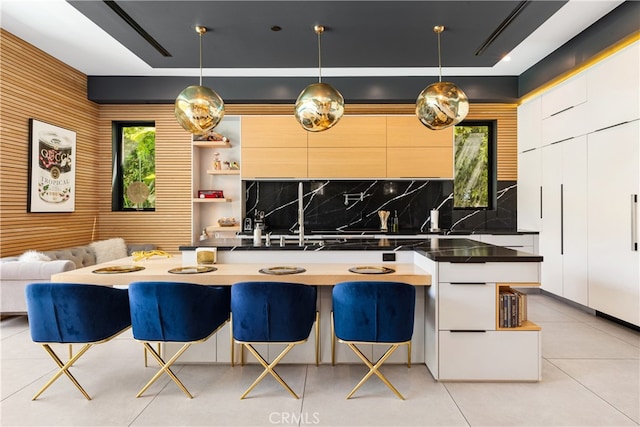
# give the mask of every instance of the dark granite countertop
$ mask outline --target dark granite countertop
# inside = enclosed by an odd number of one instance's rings
[[[304,246],[299,246],[297,241],[287,240],[286,246],[280,246],[278,241],[274,240],[270,246],[254,246],[251,238],[232,238],[210,239],[202,241],[195,245],[181,246],[178,250],[185,251],[194,250],[198,247],[215,247],[221,251],[249,250],[274,251],[278,250],[311,251],[373,251],[401,251],[410,250],[415,251],[435,261],[442,262],[472,263],[493,262],[542,262],[542,256],[462,238],[443,238],[434,237],[425,239],[410,239],[394,238],[372,239],[338,239],[334,238],[314,240],[310,238]]]
[[[450,230],[442,229],[438,231],[432,231],[426,230],[422,231],[418,229],[401,229],[397,232],[387,231],[383,231],[379,229],[368,229],[347,228],[343,229],[328,229],[324,230],[316,229],[307,230],[307,235],[341,235],[348,236],[386,235],[390,237],[401,236],[423,236],[454,235],[458,236],[473,235],[516,235],[539,234],[537,231],[523,230]],[[283,235],[291,235],[291,230],[285,230],[269,229],[264,232],[268,232],[276,236]],[[243,236],[252,236],[252,232],[240,232],[239,234]]]

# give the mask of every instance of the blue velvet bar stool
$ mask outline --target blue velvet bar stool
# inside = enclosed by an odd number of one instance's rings
[[[380,371],[380,367],[395,350],[401,345],[407,345],[411,342],[414,324],[415,300],[415,287],[405,283],[395,282],[366,281],[362,282],[344,282],[335,285],[332,292],[332,360],[335,356],[334,341],[336,337],[339,342],[347,344],[370,370],[347,396],[347,400],[375,373],[399,398],[405,400],[402,395]],[[357,346],[357,344],[370,344],[385,345],[390,348],[374,363],[367,358]]]
[[[297,399],[297,395],[275,370],[276,366],[295,345],[306,342],[315,322],[316,354],[316,364],[318,364],[319,314],[316,308],[317,291],[315,287],[297,283],[255,281],[232,284],[231,294],[232,326],[234,340],[250,351],[265,369],[261,374],[242,395],[241,399],[245,398],[267,374],[271,374],[283,387]],[[252,344],[279,343],[287,344],[280,354],[275,357],[269,364]]]
[[[127,290],[103,286],[73,283],[33,283],[26,286],[25,293],[30,331],[33,342],[40,343],[60,368],[53,376],[36,394],[31,400],[35,400],[64,373],[88,401],[92,399],[68,369],[81,357],[94,345],[106,342],[128,329],[131,325]],[[71,344],[85,344],[65,364],[51,348],[52,343]]]
[[[216,333],[230,318],[230,286],[210,286],[177,282],[164,282],[142,281],[129,284],[129,295],[133,335],[156,360],[160,366],[159,370],[139,392],[136,397],[140,397],[165,372],[189,398],[193,397],[170,368],[192,344],[203,342]],[[172,342],[184,344],[166,363],[158,352],[152,347],[151,342],[163,343]]]

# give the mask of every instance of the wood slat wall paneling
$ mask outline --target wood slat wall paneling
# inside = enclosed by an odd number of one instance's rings
[[[98,163],[99,193],[107,196],[98,201],[100,211],[99,222],[100,238],[122,237],[127,241],[141,243],[155,243],[162,249],[172,252],[177,251],[179,246],[191,243],[191,136],[179,126],[175,118],[173,105],[104,105],[100,107],[99,124],[99,158],[106,160]],[[156,129],[156,204],[155,212],[111,212],[112,121],[155,121]]]
[[[97,158],[97,148],[95,134],[97,126],[98,106],[87,99],[87,80],[86,76],[0,28],[0,72],[2,79],[0,90],[1,111],[0,152],[3,166],[0,170],[0,256],[17,255],[29,249],[45,250],[85,244],[91,240],[94,219],[97,215],[97,199],[94,193],[97,182],[96,170],[93,166]],[[30,117],[76,131],[76,204],[74,213],[27,213],[29,138],[29,121]]]

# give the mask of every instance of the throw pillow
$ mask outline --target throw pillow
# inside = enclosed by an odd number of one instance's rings
[[[46,255],[43,253],[33,250],[29,250],[24,253],[18,258],[18,261],[51,261],[51,258]]]
[[[120,238],[113,238],[107,240],[99,241],[91,243],[90,246],[94,251],[96,256],[96,261],[98,264],[122,258],[127,257],[127,248],[124,239]]]

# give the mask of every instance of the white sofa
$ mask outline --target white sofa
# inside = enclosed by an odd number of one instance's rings
[[[26,314],[25,288],[29,283],[50,281],[51,275],[62,272],[89,266],[96,264],[96,256],[93,249],[89,245],[41,252],[51,258],[51,261],[20,261],[17,256],[13,257],[7,257],[0,259],[0,315]],[[150,250],[157,248],[152,244],[127,244],[127,252],[130,256],[133,251]]]

